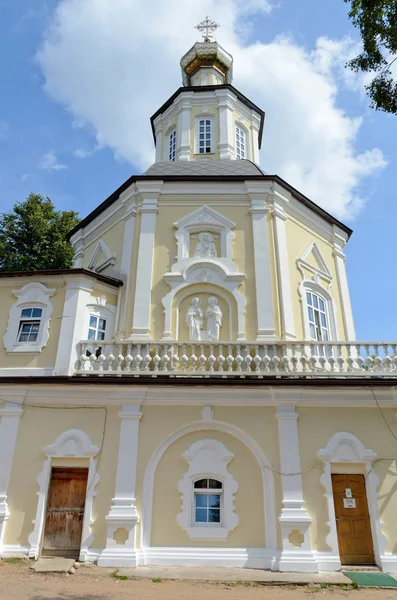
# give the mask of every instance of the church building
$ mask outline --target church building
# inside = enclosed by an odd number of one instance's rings
[[[0,274],[0,556],[67,556],[111,567],[151,565],[239,567],[306,572],[338,570],[348,565],[376,565],[386,572],[397,572],[397,395],[397,342],[357,342],[343,250],[353,231],[279,176],[262,171],[258,154],[266,132],[264,111],[233,86],[233,57],[210,36],[216,24],[207,20],[198,26],[206,33],[181,59],[182,85],[150,118],[157,158],[142,175],[133,175],[68,234],[74,250],[74,269]]]

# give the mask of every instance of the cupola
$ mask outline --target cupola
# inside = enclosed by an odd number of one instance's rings
[[[220,26],[207,16],[196,28],[203,33],[203,41],[196,42],[180,60],[183,86],[150,118],[156,145],[156,162],[166,161],[229,160],[249,160],[259,165],[259,155],[264,119],[264,112],[231,85],[233,57],[213,39],[213,32]]]

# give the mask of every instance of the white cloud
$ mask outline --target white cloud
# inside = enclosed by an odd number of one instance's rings
[[[43,155],[40,159],[39,164],[38,162],[38,167],[43,170],[53,170],[57,171],[67,169],[66,165],[59,163],[55,154],[51,149]]]
[[[153,162],[154,154],[149,118],[180,85],[179,59],[198,38],[192,27],[208,14],[221,25],[216,38],[234,57],[234,85],[266,111],[266,118],[261,158],[263,168],[269,173],[276,173],[340,218],[353,217],[364,201],[360,191],[364,178],[379,172],[386,164],[382,152],[375,147],[357,153],[356,142],[362,120],[359,115],[352,117],[347,115],[338,104],[338,86],[346,85],[342,62],[354,49],[352,41],[320,38],[311,53],[300,47],[293,40],[280,36],[267,43],[259,42],[248,44],[238,34],[241,17],[246,23],[247,13],[268,12],[273,4],[265,0],[203,0],[199,3],[190,3],[180,0],[61,0],[38,55],[45,78],[47,92],[71,112],[75,123],[83,123],[94,130],[98,145],[111,147],[116,155],[143,169]]]
[[[78,148],[74,150],[73,154],[76,158],[83,159],[90,157],[93,153],[92,151],[87,151],[82,148]]]

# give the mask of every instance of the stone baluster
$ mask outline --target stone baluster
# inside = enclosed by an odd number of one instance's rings
[[[218,350],[218,355],[217,359],[218,365],[218,370],[219,372],[223,372],[224,368],[225,357],[223,355],[223,346],[224,345],[220,344]]]
[[[228,355],[226,360],[228,365],[228,372],[232,372],[233,370],[233,366],[234,360],[232,346],[233,345],[229,345],[228,348]]]

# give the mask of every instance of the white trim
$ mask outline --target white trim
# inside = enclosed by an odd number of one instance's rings
[[[279,518],[282,534],[282,552],[279,565],[280,571],[291,571],[318,572],[318,567],[311,550],[310,535],[310,526],[312,521],[304,505],[299,449],[298,428],[297,422],[298,416],[294,406],[278,406],[277,413],[279,436],[280,466],[282,489],[282,507]],[[303,537],[302,544],[298,547],[294,547],[290,540],[291,533],[296,530],[300,531]]]
[[[50,367],[51,368],[0,368],[0,377],[17,376],[24,376],[28,377],[37,376],[52,376],[54,372],[54,368]]]
[[[278,550],[263,548],[222,548],[197,546],[195,547],[153,547],[137,550],[138,566],[151,565],[161,566],[212,567],[237,568],[266,569],[277,570],[278,559],[280,553]]]
[[[293,305],[291,289],[291,281],[289,265],[289,256],[285,222],[287,219],[283,206],[277,202],[274,197],[272,211],[274,240],[276,260],[276,266],[278,282],[278,287],[280,299],[281,339],[293,340],[296,338],[295,331]]]
[[[253,236],[255,277],[257,321],[257,341],[270,341],[275,339],[275,321],[273,301],[273,288],[270,258],[268,232],[268,213],[269,209],[266,203],[266,195],[263,191],[263,187],[261,183],[251,181],[245,183],[247,191],[251,201],[251,208]]]
[[[193,92],[187,92],[178,104],[178,108],[173,113],[167,120],[173,120],[177,114],[177,151],[176,158],[179,160],[190,160],[191,148],[191,115],[192,107],[191,100],[193,97]],[[156,139],[157,141],[157,134]]]
[[[141,216],[138,257],[136,274],[133,319],[131,339],[138,340],[150,340],[151,299],[153,270],[154,248],[156,225],[156,220],[158,209],[158,198],[160,194],[162,186],[162,181],[138,181],[137,186],[140,194],[143,200],[140,210]]]
[[[77,367],[79,357],[78,352],[78,347],[79,343],[88,333],[88,329],[84,329],[87,317],[86,307],[92,299],[91,295],[93,282],[83,277],[70,279],[67,283],[64,305],[54,372],[55,375],[72,375]]]
[[[29,551],[29,557],[37,559],[39,555],[44,527],[47,498],[51,474],[52,458],[62,458],[66,459],[75,458],[87,459],[89,467],[82,534],[79,560],[85,561],[90,546],[94,538],[91,528],[94,522],[93,513],[93,500],[96,495],[95,488],[99,480],[99,476],[96,470],[96,462],[93,458],[99,453],[99,448],[93,445],[85,432],[78,430],[72,429],[62,433],[53,444],[42,448],[45,458],[43,468],[37,479],[39,486],[36,516],[33,522],[34,528],[28,538],[30,546]]]
[[[109,266],[115,264],[116,260],[116,255],[111,253],[111,251],[103,240],[99,240],[92,254],[88,264],[87,268],[99,273],[105,270]],[[98,260],[102,252],[106,259],[97,266]]]
[[[227,469],[227,465],[233,459],[233,454],[218,440],[205,439],[194,443],[190,447],[183,455],[189,466],[188,470],[178,484],[178,489],[182,495],[182,509],[177,518],[177,522],[187,533],[191,540],[227,540],[229,533],[239,524],[239,518],[235,512],[234,501],[234,495],[238,489],[238,484]],[[194,504],[196,492],[193,483],[199,479],[207,479],[209,478],[222,482],[222,489],[213,489],[212,493],[221,495],[220,522],[211,526],[198,524],[195,520],[195,508]]]
[[[274,480],[269,461],[258,444],[243,430],[231,424],[215,420],[213,421],[196,421],[182,427],[171,434],[160,444],[152,455],[146,468],[143,483],[142,499],[144,499],[142,507],[141,545],[145,556],[147,549],[150,553],[155,474],[158,465],[166,450],[176,441],[187,434],[200,431],[219,431],[230,435],[238,439],[248,448],[258,461],[262,474],[266,547],[270,549],[276,548],[277,544],[275,499]]]
[[[387,555],[385,551],[388,541],[382,530],[382,523],[380,518],[377,493],[377,489],[380,480],[373,469],[372,463],[378,455],[371,450],[367,449],[355,435],[345,432],[338,432],[331,437],[326,447],[318,451],[318,457],[324,462],[324,470],[320,480],[326,489],[325,495],[328,506],[328,525],[330,529],[326,542],[334,556],[338,556],[340,569],[340,559],[336,525],[334,500],[331,474],[333,470],[333,463],[356,463],[362,463],[364,468],[368,507],[369,511],[376,564],[386,570],[392,567],[397,571],[397,555]],[[339,467],[338,472],[341,472]]]
[[[3,338],[4,344],[7,352],[18,353],[35,353],[40,352],[46,346],[49,336],[50,320],[53,310],[53,306],[49,298],[56,293],[56,289],[51,289],[38,282],[32,282],[27,284],[18,290],[11,291],[18,300],[10,307],[9,318],[6,332]],[[38,308],[42,309],[42,313],[38,335],[36,341],[27,343],[22,342],[18,342],[18,335],[21,318],[21,311],[25,308]]]
[[[14,404],[5,403],[0,410],[0,556],[3,551],[3,542],[6,523],[10,515],[9,509],[7,501],[8,490],[17,438],[20,420],[24,410],[21,407]]]
[[[356,340],[356,335],[352,308],[349,288],[346,269],[346,258],[342,251],[340,251],[337,246],[333,251],[337,276],[342,307],[342,314],[344,325],[346,339],[350,341]]]
[[[139,422],[142,416],[140,409],[140,403],[136,405],[124,405],[119,413],[120,421],[120,431],[115,490],[109,514],[105,518],[107,525],[107,534],[106,547],[101,554],[98,560],[98,566],[115,567],[113,566],[133,567],[137,565],[135,537],[135,527],[139,519],[136,507],[135,495],[138,449]],[[120,528],[127,530],[128,536],[124,544],[117,543],[114,538],[115,531]]]

